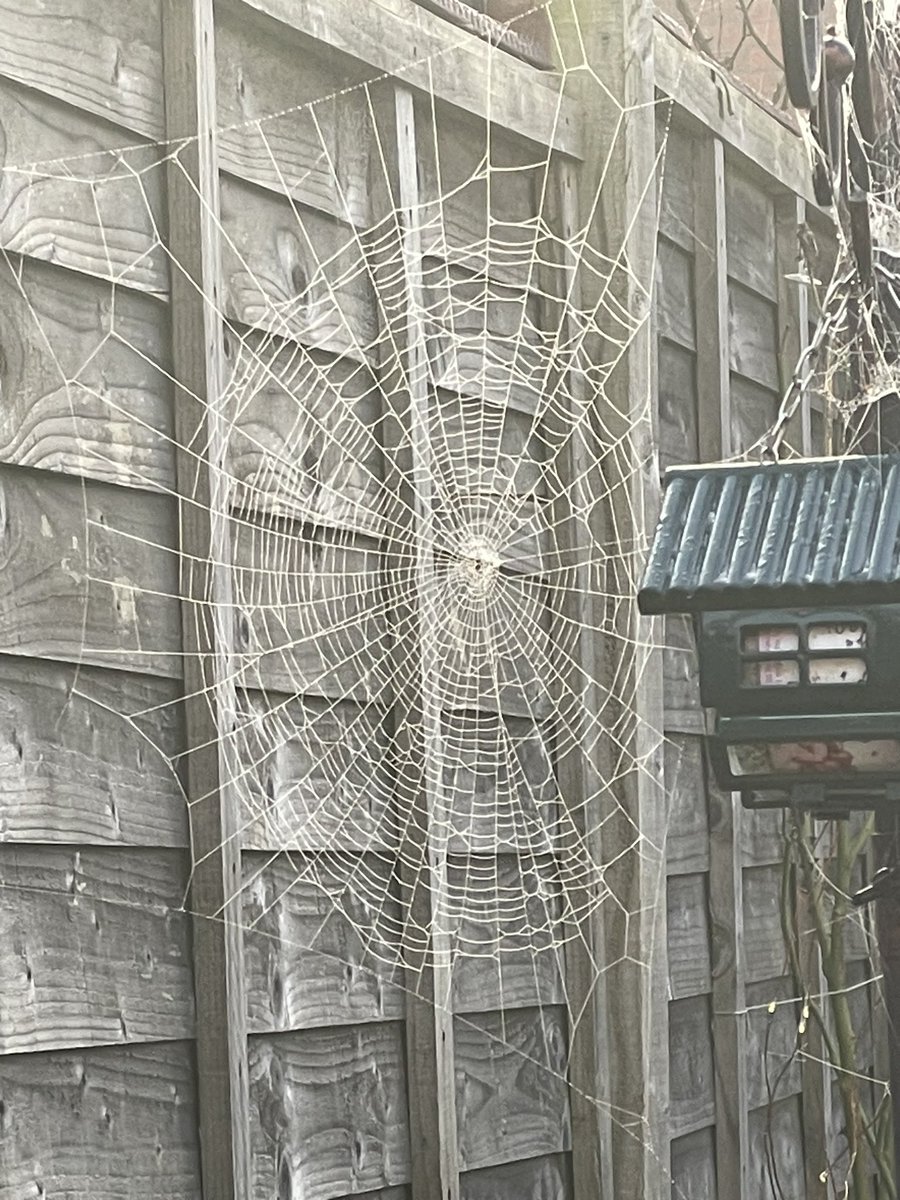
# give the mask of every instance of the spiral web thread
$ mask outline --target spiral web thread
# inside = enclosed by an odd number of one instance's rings
[[[223,310],[226,375],[212,412],[227,449],[211,490],[231,518],[230,593],[214,614],[222,644],[231,644],[223,688],[235,717],[221,735],[227,787],[239,805],[241,843],[258,852],[240,886],[244,928],[314,956],[336,921],[372,989],[419,990],[416,970],[451,964],[454,986],[478,988],[497,1009],[512,975],[537,1003],[567,1003],[565,951],[578,940],[598,979],[611,966],[583,942],[586,922],[596,910],[614,906],[622,919],[621,959],[631,952],[630,922],[639,918],[606,886],[605,829],[630,827],[630,845],[617,838],[616,859],[637,855],[661,871],[660,855],[619,802],[619,786],[647,768],[662,731],[642,728],[633,669],[643,649],[628,631],[646,532],[635,482],[647,469],[643,411],[619,412],[607,390],[609,376],[645,326],[652,282],[630,275],[624,244],[601,256],[579,226],[563,231],[551,216],[558,169],[544,150],[514,161],[488,131],[480,159],[462,177],[444,181],[440,103],[417,104],[420,154],[431,162],[433,190],[410,208],[391,201],[393,151],[379,118],[384,80],[342,88],[302,106],[219,132],[220,144],[249,133],[262,170],[280,184],[285,225],[277,238],[293,289],[278,295],[229,219],[227,194],[218,228],[229,283]],[[89,195],[104,246],[114,197],[140,216],[132,257],[108,256],[113,299],[101,340],[76,370],[57,362],[76,437],[84,404],[105,406],[112,436],[144,420],[92,371],[93,358],[114,342],[177,383],[134,333],[123,288],[158,290],[159,270],[173,272],[157,203],[166,170],[184,169],[187,142],[134,147],[4,167],[24,190],[64,188]],[[372,142],[369,187],[386,198],[380,219],[360,219],[364,198],[348,184],[325,116],[349,104]],[[135,456],[129,466],[90,439],[78,444],[98,476],[176,495]],[[315,158],[303,175],[286,169],[282,140],[300,123],[314,134]],[[509,182],[527,176],[535,207],[525,216],[505,215],[502,196]],[[316,919],[303,925],[303,940],[279,924],[280,905],[291,892]],[[66,259],[65,228],[54,250],[19,242],[5,251],[12,269],[20,253]],[[85,613],[92,595],[115,586],[111,570],[91,568],[83,579]],[[574,758],[588,791],[567,792],[556,767]],[[480,231],[459,222],[460,202],[479,196]],[[171,432],[147,423],[141,434],[176,448]],[[147,738],[147,710],[129,714],[134,737]],[[316,194],[332,216],[315,224],[306,205]],[[612,1113],[644,1138],[643,1115]],[[106,650],[84,643],[84,663],[102,663]],[[172,556],[170,543],[147,536],[146,550]],[[42,313],[31,305],[35,339],[47,339]],[[602,79],[588,72],[599,99],[612,104]],[[85,538],[99,532],[85,502]],[[156,660],[156,650],[135,647],[134,659]],[[179,788],[182,763],[166,758]],[[407,907],[422,886],[426,907]],[[585,1015],[570,1004],[570,1027]],[[607,651],[586,657],[590,640]],[[454,1007],[448,990],[434,1002]]]

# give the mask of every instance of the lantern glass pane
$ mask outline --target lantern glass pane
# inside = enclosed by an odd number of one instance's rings
[[[790,626],[774,626],[770,627],[759,627],[742,631],[742,652],[752,654],[761,653],[796,652],[799,648],[800,641],[798,628]]]
[[[767,687],[796,686],[800,684],[800,668],[798,660],[786,659],[778,660],[764,660],[744,663],[742,673],[742,680],[745,686]]]
[[[755,743],[737,743],[728,746],[728,758],[731,771],[736,776],[755,776],[797,774],[861,773],[892,772],[900,769],[900,739],[873,739],[862,741],[827,741]]]
[[[854,623],[842,624],[814,624],[809,627],[807,637],[809,651],[822,650],[858,649],[866,645],[866,626],[862,623]]]
[[[866,682],[867,674],[867,662],[861,657],[835,657],[833,658],[810,658],[808,666],[810,684],[861,684]]]

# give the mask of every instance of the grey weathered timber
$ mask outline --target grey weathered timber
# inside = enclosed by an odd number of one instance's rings
[[[119,671],[113,672],[3,655],[0,659],[0,830],[6,843],[55,843],[187,847],[187,812],[182,790],[173,765],[184,746],[177,701],[180,688],[175,681]]]
[[[449,940],[438,915],[447,892],[447,834],[443,807],[444,781],[441,774],[441,718],[433,657],[425,647],[434,645],[434,614],[429,610],[427,581],[433,544],[433,470],[430,462],[427,363],[419,289],[422,266],[421,246],[416,226],[418,197],[416,125],[413,92],[397,84],[389,90],[386,121],[388,144],[396,155],[396,201],[403,262],[402,281],[404,312],[392,336],[401,355],[406,387],[394,395],[403,429],[401,445],[394,447],[394,462],[407,481],[410,529],[415,553],[406,569],[412,573],[419,610],[397,627],[410,629],[414,644],[402,638],[397,646],[413,678],[398,696],[396,718],[406,760],[404,774],[411,780],[405,800],[412,808],[406,827],[407,846],[402,849],[401,883],[406,905],[404,947],[408,989],[406,1031],[413,1191],[419,1200],[459,1200],[459,1166],[454,1074],[454,1038]],[[412,729],[412,736],[402,734],[405,725]]]
[[[703,995],[711,991],[710,935],[707,896],[707,874],[698,873],[669,876],[667,883],[667,921],[669,964],[669,995],[671,999]]]
[[[188,1038],[193,1035],[194,1017],[188,922],[182,909],[187,872],[184,852],[100,848],[5,846],[0,849],[0,928],[15,930],[13,954],[6,948],[4,969],[0,981],[0,1055],[123,1042],[134,1043]]]
[[[171,391],[167,378],[167,310],[165,304],[122,287],[114,293],[108,283],[40,261],[9,254],[0,261],[0,382],[5,400],[0,409],[0,461],[155,491],[171,491],[174,485]]]
[[[568,1153],[534,1157],[518,1162],[466,1172],[461,1178],[461,1200],[525,1200],[566,1200],[572,1193],[570,1161]]]
[[[291,0],[245,0],[246,6],[275,20],[403,82],[533,141],[578,156],[581,149],[582,123],[576,105],[558,95],[558,80],[470,36],[462,36],[452,25],[408,0],[369,0],[364,9],[350,0],[312,0],[299,6]]]
[[[726,142],[742,165],[764,178],[776,178],[787,188],[814,204],[806,149],[797,131],[789,125],[787,119],[766,108],[735,84],[725,71],[682,43],[661,21],[656,20],[653,32],[653,57],[656,86],[666,96],[671,98],[694,123]]]
[[[669,1050],[671,1079],[669,1116],[672,1136],[676,1138],[713,1124],[717,1117],[715,1102],[716,1076],[713,1032],[710,1017],[710,997],[703,995],[674,1000],[669,1004]],[[717,1172],[721,1188],[722,1172],[717,1163]]]
[[[726,233],[726,251],[729,277],[772,301],[777,300],[775,207],[776,199],[759,184],[745,175],[729,160],[725,178]],[[794,246],[796,255],[797,244],[795,235]]]
[[[470,1169],[568,1150],[572,1143],[567,1100],[567,1015],[564,1007],[549,1007],[538,1010],[522,1009],[510,1012],[455,1017],[456,1067],[456,1104],[460,1134],[459,1144],[460,1168]]]
[[[166,1042],[132,1047],[107,1047],[48,1054],[0,1055],[0,1086],[4,1109],[3,1136],[0,1140],[0,1199],[13,1200],[24,1195],[96,1194],[101,1179],[103,1195],[111,1200],[143,1200],[149,1195],[164,1196],[169,1200],[196,1200],[200,1187],[196,1134],[197,1111],[191,1042]]]
[[[594,631],[604,623],[603,604],[596,598],[591,563],[597,548],[608,534],[601,511],[590,509],[589,489],[601,483],[595,463],[602,449],[580,430],[571,437],[556,466],[564,490],[555,503],[553,517],[567,585],[559,595],[549,592],[552,615],[551,633],[568,644],[567,652],[554,654],[553,670],[562,688],[580,699],[580,710],[569,719],[575,728],[558,727],[556,775],[561,804],[581,843],[584,878],[569,890],[568,900],[577,917],[571,920],[562,956],[569,1025],[568,1074],[572,1132],[572,1183],[576,1200],[586,1196],[609,1197],[614,1194],[611,1106],[610,1038],[603,911],[596,906],[599,871],[607,856],[602,830],[605,763],[597,750],[597,727],[605,700],[603,655]],[[548,198],[550,221],[566,246],[552,255],[559,260],[545,287],[552,298],[546,322],[552,328],[555,301],[579,309],[584,301],[576,254],[568,249],[584,219],[584,198],[575,164],[561,158],[552,165],[552,189]],[[576,368],[570,375],[548,381],[550,388],[560,388],[572,407],[587,403],[586,387]],[[559,314],[559,343],[567,345],[578,337],[575,325],[564,312]],[[588,188],[596,162],[589,156],[582,168]],[[585,521],[574,516],[581,508],[592,515]],[[579,631],[573,643],[571,629]]]
[[[612,1106],[613,1194],[655,1199],[669,1192],[667,1107],[668,1083],[664,886],[663,699],[661,626],[640,620],[628,601],[607,612],[607,623],[621,638],[626,657],[610,652],[600,682],[610,688],[610,698],[597,715],[598,727],[615,730],[618,737],[599,739],[603,775],[618,782],[604,799],[607,810],[603,833],[604,882],[616,900],[605,905],[605,975],[610,1043],[609,1095]],[[562,50],[568,67],[586,62],[601,77],[608,95],[586,81],[581,97],[592,113],[579,183],[580,217],[591,249],[612,265],[608,278],[583,270],[581,284],[585,307],[597,310],[597,339],[583,348],[586,355],[609,353],[603,342],[615,334],[615,321],[606,309],[611,297],[640,323],[605,386],[604,421],[625,439],[618,453],[606,455],[599,466],[611,491],[605,509],[606,539],[613,542],[625,529],[639,544],[659,502],[656,469],[657,420],[645,400],[656,393],[650,317],[656,245],[654,72],[652,5],[642,0],[619,0],[601,5],[584,0],[571,6],[582,37],[566,32]],[[600,589],[625,597],[630,594],[629,552],[622,548],[606,569]],[[575,1189],[578,1200],[598,1194],[586,1181]],[[627,711],[612,696],[629,696]]]
[[[253,1036],[250,1041],[251,1136],[253,1149],[253,1196],[300,1196],[307,1200],[328,1200],[410,1181],[410,1144],[404,1071],[403,1025],[398,1022],[307,1030],[268,1037]]]
[[[164,127],[159,0],[152,0],[136,5],[129,0],[110,0],[100,11],[92,0],[55,0],[51,3],[25,6],[7,0],[0,9],[0,74],[42,92],[49,93],[82,110],[155,140],[163,137]],[[38,157],[31,152],[24,161]]]
[[[721,1192],[736,1200],[744,1200],[746,1193],[748,1141],[746,1063],[746,1017],[744,1011],[744,948],[741,849],[742,811],[738,797],[719,793],[707,778],[709,810],[709,914],[713,939],[711,1013],[715,1052],[714,1107],[717,1175]],[[697,233],[696,284],[697,325],[705,331],[697,346],[697,376],[701,461],[719,461],[734,451],[728,315],[728,275],[725,154],[722,140],[707,137],[697,141],[695,156],[695,221]]]
[[[188,139],[168,165],[169,248],[171,252],[172,356],[176,387],[175,412],[182,563],[181,588],[184,635],[185,716],[189,751],[186,767],[194,867],[191,883],[197,1022],[198,1097],[204,1198],[208,1200],[247,1200],[251,1189],[246,1024],[240,900],[241,874],[236,802],[224,773],[220,739],[230,726],[233,700],[226,687],[231,629],[228,527],[222,488],[225,449],[219,407],[223,383],[222,306],[217,218],[219,209],[216,143],[213,0],[163,0],[163,26],[167,137]]]
[[[171,498],[53,474],[0,466],[0,564],[0,653],[49,658],[176,677],[181,672],[175,513]]]
[[[806,203],[792,194],[775,197],[775,261],[777,281],[779,378],[781,398],[785,395],[800,364],[800,359],[809,342],[810,321],[809,304],[809,287],[798,278],[805,273],[805,265],[801,260],[799,237],[806,220]],[[804,456],[809,457],[822,449],[813,447],[810,388],[804,388],[798,410],[788,430],[788,442]]]

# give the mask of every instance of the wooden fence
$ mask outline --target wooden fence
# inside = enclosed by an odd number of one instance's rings
[[[252,599],[256,569],[274,552],[271,516],[243,502],[237,524],[217,496],[223,473],[254,495],[254,447],[293,444],[277,379],[223,431],[206,399],[223,390],[241,347],[266,338],[270,356],[302,344],[362,408],[384,393],[383,365],[357,353],[387,328],[410,381],[423,346],[401,298],[436,267],[455,278],[449,324],[472,312],[458,250],[488,237],[487,214],[511,228],[545,217],[568,239],[593,204],[601,160],[626,198],[654,168],[652,89],[671,99],[655,113],[661,140],[656,328],[659,457],[664,464],[735,453],[766,431],[810,317],[796,273],[796,233],[808,195],[800,140],[737,90],[724,117],[720,83],[636,2],[608,5],[613,98],[629,110],[621,152],[548,76],[407,0],[234,0],[38,4],[23,0],[0,25],[0,118],[6,167],[0,180],[0,881],[0,1200],[65,1196],[413,1200],[556,1200],[619,1196],[770,1197],[763,1142],[770,1132],[786,1196],[825,1196],[818,1174],[840,1143],[824,1072],[790,1060],[797,1020],[790,997],[779,923],[779,820],[748,815],[707,782],[689,628],[672,621],[637,690],[651,728],[665,699],[665,806],[653,782],[636,783],[620,802],[666,856],[665,904],[652,904],[659,866],[645,850],[620,884],[642,921],[636,956],[597,974],[576,940],[556,968],[535,971],[526,952],[493,984],[470,965],[420,961],[403,977],[390,944],[373,976],[371,948],[279,854],[299,807],[328,787],[288,744],[249,770],[229,757],[233,722],[330,705],[335,742],[360,737],[350,687],[301,691],[274,654],[226,686],[221,664],[272,635],[252,602],[230,622],[235,587]],[[357,528],[347,516],[359,492],[323,436],[310,450],[315,485],[302,518],[374,573],[385,549],[379,528]],[[351,274],[339,311],[312,301],[323,246],[356,248],[375,230],[393,229],[392,253],[406,264],[394,316]],[[603,213],[609,235],[650,275],[657,224],[652,194],[637,197],[650,213],[635,232],[621,201]],[[447,353],[433,390],[403,395],[404,414],[425,411],[483,369]],[[614,384],[637,410],[653,379],[648,337],[638,336]],[[441,205],[446,246],[423,245],[402,214]],[[503,419],[512,454],[528,434],[529,396],[508,395]],[[493,846],[494,876],[522,888],[515,845]],[[488,149],[498,171],[491,201],[467,186]],[[474,332],[490,350],[510,335],[486,304]],[[405,903],[427,907],[442,886],[438,867],[426,890],[410,881]],[[808,410],[794,435],[806,450],[819,444],[819,415]],[[538,327],[544,318],[521,280],[496,277],[487,288],[520,288]],[[511,705],[496,720],[535,725],[534,712]],[[387,469],[376,447],[367,478]],[[566,771],[537,757],[528,769]]]

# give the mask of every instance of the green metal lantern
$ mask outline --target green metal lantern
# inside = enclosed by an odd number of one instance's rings
[[[778,790],[801,806],[841,812],[900,800],[900,458],[853,458],[674,469],[667,473],[663,508],[638,602],[644,614],[691,613],[696,619],[702,703],[715,714],[708,743],[711,764],[720,787],[740,791],[749,807],[785,802],[757,793]]]

